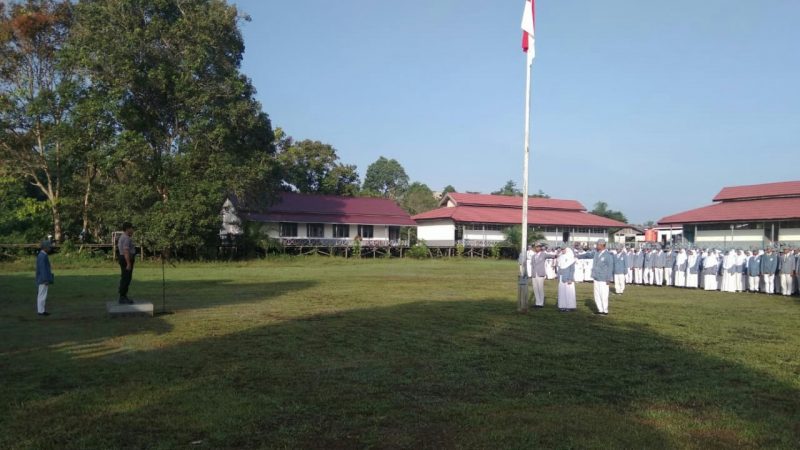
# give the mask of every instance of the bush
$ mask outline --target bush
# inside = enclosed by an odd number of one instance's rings
[[[429,249],[423,240],[419,240],[416,245],[411,247],[406,254],[411,258],[420,259],[424,259],[429,257],[430,255]]]
[[[498,243],[494,243],[490,249],[490,254],[493,259],[499,259],[501,255],[502,246]]]
[[[465,247],[463,243],[458,243],[456,246],[456,256],[460,258],[461,256],[462,258],[465,252]]]

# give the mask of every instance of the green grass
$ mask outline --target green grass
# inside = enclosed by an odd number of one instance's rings
[[[507,448],[797,448],[800,438],[800,302],[797,298],[636,287],[611,300],[611,316],[592,316],[589,283],[578,286],[579,312],[563,314],[554,309],[555,283],[547,283],[548,307],[521,316],[515,312],[516,268],[513,262],[469,260],[458,261],[352,260],[313,258],[234,264],[185,264],[167,268],[168,307],[176,313],[152,318],[107,319],[103,302],[113,298],[118,277],[114,265],[96,262],[94,267],[68,266],[55,257],[56,284],[51,289],[48,319],[35,316],[35,288],[31,271],[33,261],[0,267],[0,448],[255,448],[260,447]],[[161,266],[144,264],[136,269],[131,296],[161,302]]]

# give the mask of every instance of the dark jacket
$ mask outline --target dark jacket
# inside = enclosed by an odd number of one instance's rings
[[[54,274],[52,273],[49,258],[46,252],[40,251],[37,257],[36,268],[36,282],[37,286],[41,284],[47,283],[52,284],[54,283]]]

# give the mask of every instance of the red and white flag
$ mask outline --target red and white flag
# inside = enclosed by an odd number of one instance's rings
[[[527,61],[529,65],[532,64],[535,54],[535,41],[534,37],[535,23],[535,7],[534,0],[526,0],[521,27],[523,31],[522,40],[522,46],[523,50],[527,55]]]

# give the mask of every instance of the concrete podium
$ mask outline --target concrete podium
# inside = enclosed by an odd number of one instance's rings
[[[152,303],[142,302],[137,302],[133,304],[121,304],[116,301],[106,302],[107,311],[110,317],[146,316],[152,317],[154,314],[154,308]]]

